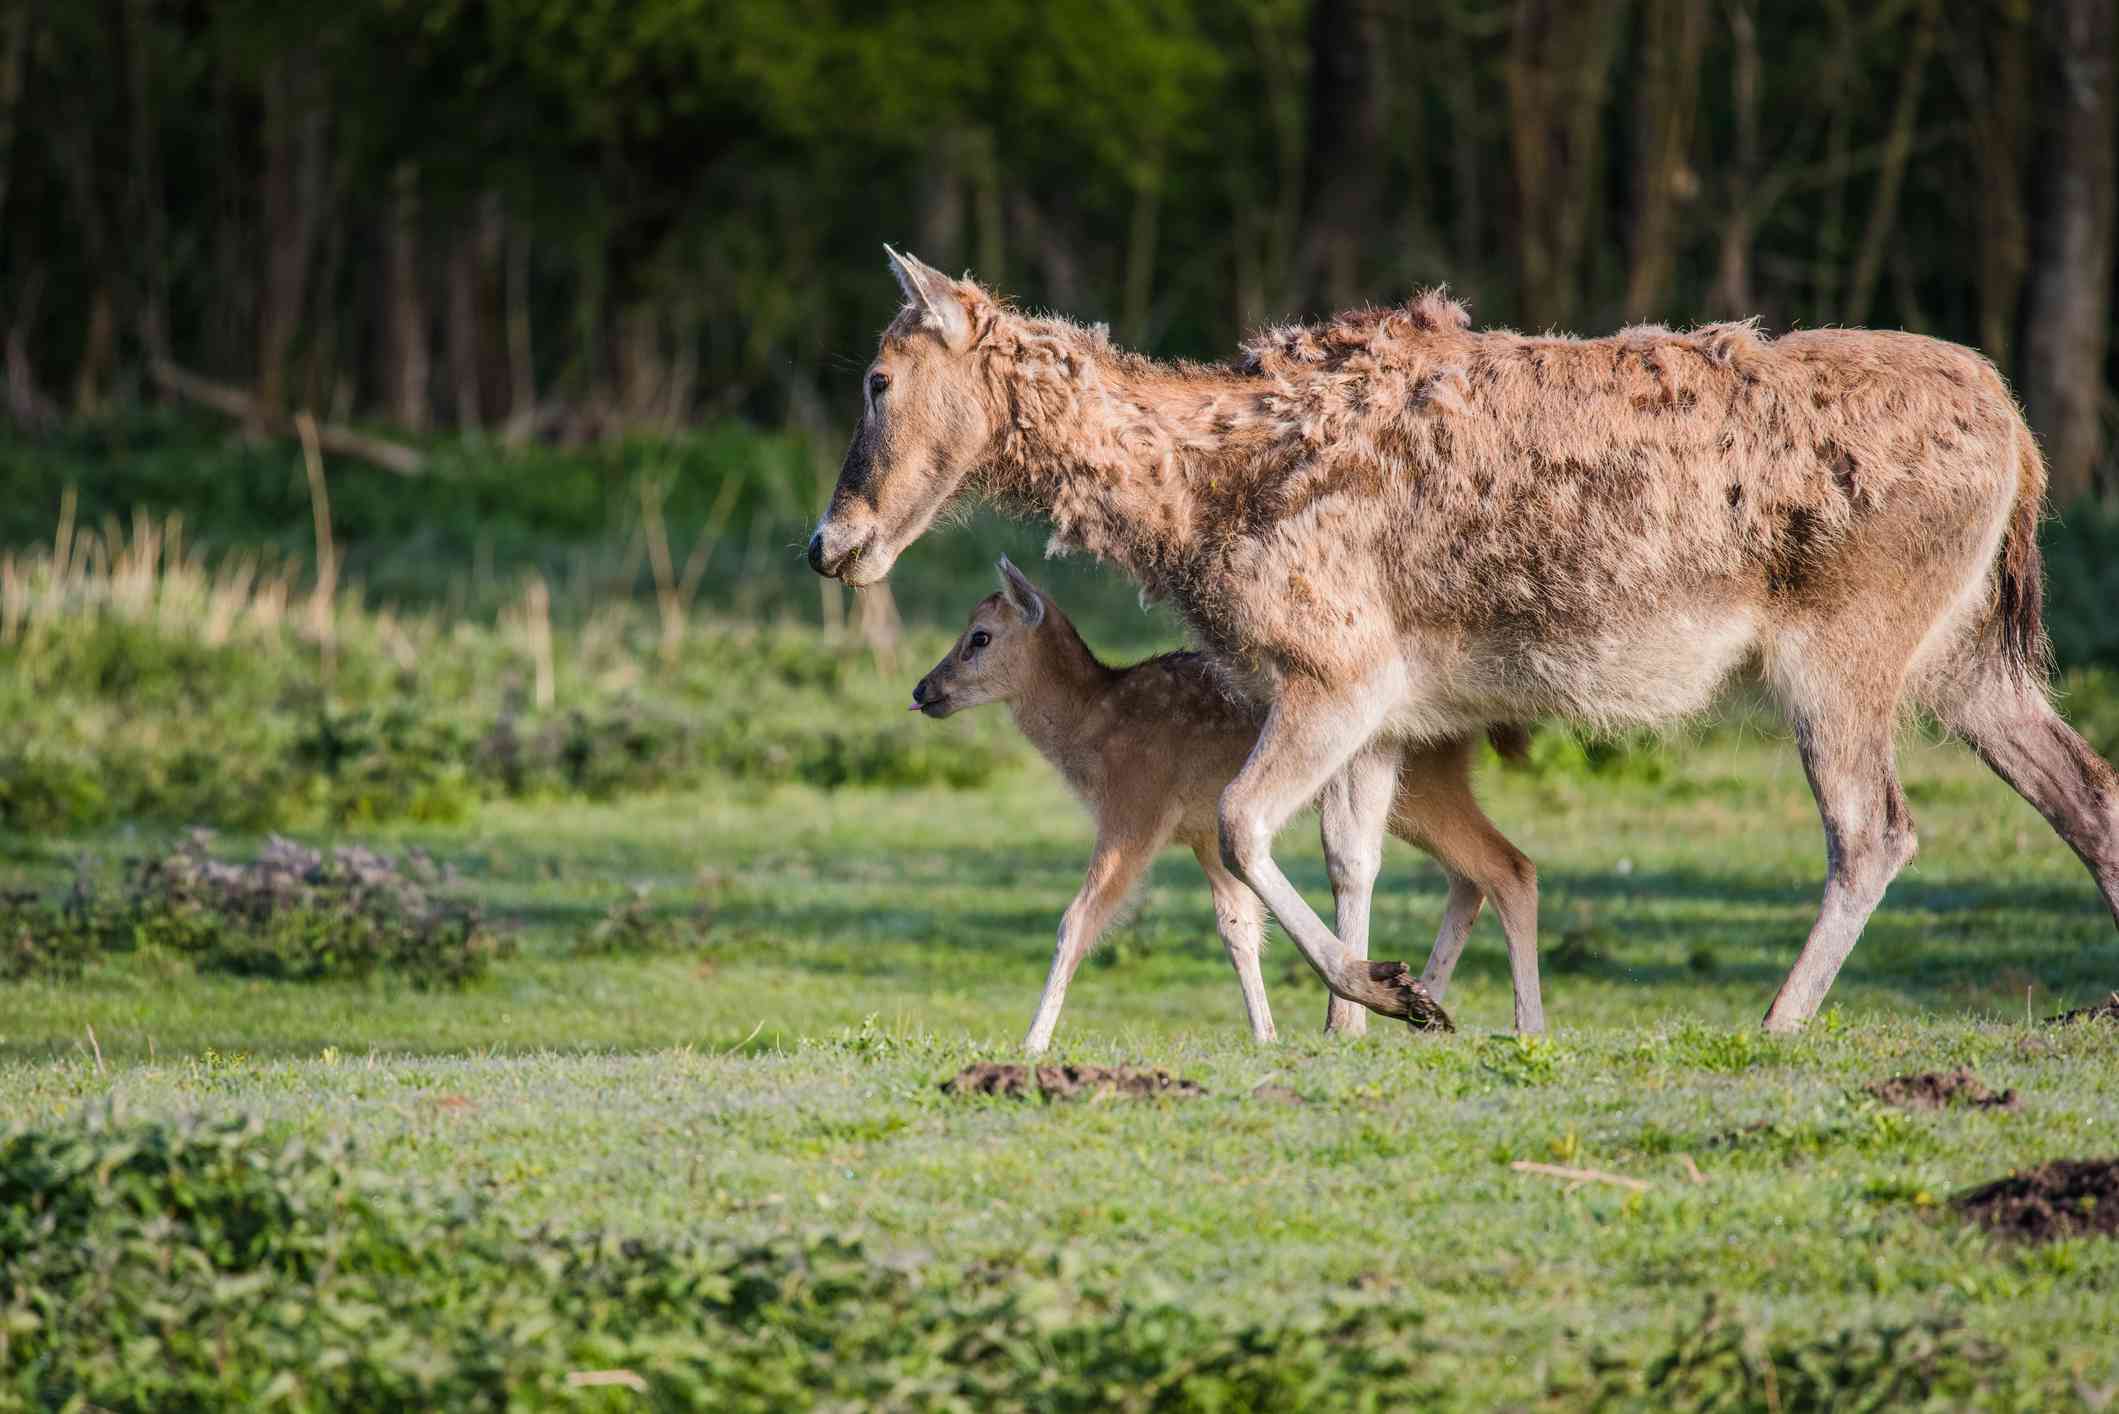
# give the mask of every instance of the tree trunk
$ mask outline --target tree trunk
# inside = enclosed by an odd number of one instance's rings
[[[1758,312],[1751,277],[1751,251],[1753,236],[1752,190],[1759,177],[1761,67],[1754,0],[1732,0],[1729,9],[1732,48],[1731,103],[1735,134],[1723,200],[1725,214],[1718,236],[1718,268],[1712,304],[1723,318],[1744,318]]]
[[[266,263],[263,300],[258,320],[255,433],[279,421],[286,411],[288,358],[300,329],[325,177],[324,112],[314,92],[314,62],[310,55],[297,52],[274,58],[264,78],[264,160],[260,193]]]
[[[1316,0],[1311,11],[1308,143],[1304,166],[1301,240],[1294,285],[1304,305],[1319,313],[1354,305],[1363,295],[1361,252],[1371,241],[1382,181],[1384,5],[1377,0]]]
[[[1516,215],[1522,318],[1534,329],[1568,322],[1575,313],[1584,270],[1589,219],[1600,183],[1600,118],[1610,66],[1628,0],[1518,0],[1513,10],[1507,68],[1516,186]]]
[[[57,410],[39,388],[30,349],[37,322],[45,276],[41,267],[31,269],[22,281],[8,327],[5,344],[5,367],[8,414],[18,426],[34,430],[47,427],[57,419]]]
[[[917,225],[917,255],[934,267],[950,271],[962,268],[966,258],[965,137],[961,129],[951,126],[932,135],[922,156],[920,178],[921,191]]]
[[[1697,178],[1691,167],[1690,154],[1698,105],[1699,73],[1707,26],[1706,0],[1647,0],[1641,23],[1643,70],[1636,108],[1635,218],[1625,314],[1635,320],[1654,317],[1666,297],[1675,265],[1679,229],[1678,208],[1697,194]]]
[[[297,405],[313,411],[331,406],[340,377],[341,311],[340,291],[347,252],[347,241],[343,220],[331,219],[321,240],[322,251],[312,291],[314,337],[310,340]],[[333,193],[325,204],[336,212],[340,204],[337,198],[339,183],[333,182]]]
[[[449,244],[447,263],[446,323],[445,341],[453,421],[460,430],[470,431],[482,428],[485,420],[481,381],[480,297],[481,279],[481,234],[475,213],[461,211]]]
[[[1981,219],[1979,223],[1979,348],[2006,373],[2013,371],[2013,333],[2028,260],[2028,234],[2024,195],[2024,157],[2030,112],[2028,18],[2001,4],[1980,7],[1979,20],[1957,30],[1950,51],[1978,162]]]
[[[666,371],[661,344],[661,304],[657,299],[643,298],[620,311],[617,322],[619,397],[619,415],[626,426],[642,425],[653,417],[665,387]]]
[[[5,217],[12,173],[17,123],[30,38],[30,9],[28,0],[7,0],[5,17],[0,19],[0,232],[6,232]]]
[[[78,416],[92,416],[101,410],[103,384],[115,360],[117,323],[116,298],[109,283],[99,283],[91,300],[74,387],[73,407]]]
[[[1489,252],[1486,247],[1485,180],[1486,153],[1482,143],[1485,108],[1480,101],[1477,79],[1480,55],[1476,37],[1470,33],[1460,6],[1452,6],[1447,24],[1448,38],[1444,50],[1445,72],[1440,76],[1444,100],[1451,119],[1450,164],[1452,190],[1454,255],[1456,266],[1468,274],[1487,267]]]
[[[509,376],[509,414],[502,438],[510,446],[526,444],[536,429],[537,401],[530,298],[531,238],[527,223],[512,219],[508,224],[506,262],[506,335]]]
[[[136,319],[140,344],[150,362],[168,357],[169,257],[167,202],[162,180],[157,102],[150,57],[152,50],[152,0],[125,0],[126,57],[131,123],[130,227],[134,246]]]
[[[505,286],[505,258],[509,225],[499,190],[488,189],[481,194],[477,209],[476,255],[481,405],[489,422],[500,420],[512,384],[508,361]]]
[[[1150,341],[1149,321],[1164,182],[1160,137],[1149,140],[1151,146],[1141,159],[1145,169],[1135,189],[1133,209],[1129,225],[1122,290],[1121,328],[1123,340],[1137,347]]]
[[[389,415],[397,425],[414,434],[426,432],[430,417],[429,394],[430,372],[427,320],[420,275],[420,200],[417,168],[409,162],[400,164],[394,174],[385,232],[385,293],[382,384]]]
[[[236,373],[254,354],[259,274],[254,251],[255,226],[249,207],[258,187],[253,163],[256,122],[232,63],[215,63],[212,81],[214,118],[211,148],[214,176],[214,201],[210,218],[213,266],[211,284],[213,298],[204,304],[204,364],[209,370]]]
[[[2063,506],[2092,492],[2103,455],[2100,416],[2112,305],[2115,202],[2114,105],[2114,19],[2111,0],[2045,0],[2037,7],[2041,71],[2040,164],[2033,213],[2033,256],[2026,300],[2021,384],[2029,417],[2043,440],[2050,469],[2051,501]]]
[[[1877,184],[1877,192],[1852,275],[1844,318],[1850,324],[1858,326],[1867,323],[1875,288],[1895,225],[1898,197],[1914,143],[1920,96],[1938,25],[1938,0],[1923,0],[1914,17],[1914,34],[1906,55]]]
[[[699,368],[698,353],[702,321],[697,294],[688,292],[678,298],[670,313],[673,354],[666,378],[661,421],[666,431],[675,431],[689,421],[696,398]]]
[[[1833,38],[1830,61],[1817,74],[1818,98],[1830,108],[1825,145],[1825,164],[1834,174],[1825,186],[1818,214],[1811,223],[1813,231],[1810,320],[1821,325],[1840,322],[1840,280],[1847,262],[1846,215],[1853,129],[1862,111],[1854,88],[1861,37],[1849,0],[1828,0]]]
[[[977,234],[977,274],[991,286],[1005,284],[1005,220],[999,157],[996,140],[992,130],[982,127],[972,131],[971,196]]]

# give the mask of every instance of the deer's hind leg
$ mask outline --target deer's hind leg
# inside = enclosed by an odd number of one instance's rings
[[[1918,849],[1913,819],[1896,773],[1894,740],[1901,677],[1876,673],[1856,680],[1814,678],[1800,671],[1801,665],[1785,665],[1775,684],[1788,706],[1803,764],[1819,809],[1826,839],[1827,877],[1820,909],[1807,940],[1764,1019],[1767,1031],[1796,1032],[1815,1014],[1887,887]]]
[[[1924,692],[1947,727],[1964,739],[1991,769],[2034,806],[2090,870],[2115,921],[2119,924],[2119,775],[2060,717],[2040,684],[2010,665],[1995,646],[1981,644],[1962,678]]]
[[[1208,880],[1212,893],[1218,932],[1238,980],[1254,1041],[1264,1044],[1278,1039],[1259,966],[1265,931],[1265,909],[1260,900],[1220,863],[1216,841],[1195,842],[1194,851]]]
[[[1128,829],[1108,821],[1100,822],[1098,838],[1084,882],[1059,924],[1053,960],[1033,1023],[1024,1041],[1024,1050],[1031,1055],[1042,1054],[1050,1045],[1071,979],[1174,828],[1171,822],[1159,822],[1145,829]]]
[[[1492,899],[1506,939],[1512,983],[1515,1030],[1536,1035],[1545,1029],[1537,954],[1538,893],[1535,866],[1486,818],[1471,789],[1470,775],[1475,743],[1469,738],[1406,753],[1400,771],[1390,821],[1391,833],[1436,857],[1449,882],[1448,898],[1434,947],[1421,979],[1437,1002],[1443,999],[1471,928],[1486,898]]]

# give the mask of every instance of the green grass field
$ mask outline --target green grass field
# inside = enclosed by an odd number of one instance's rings
[[[454,889],[522,927],[523,951],[467,992],[200,977],[135,954],[96,964],[81,981],[0,985],[0,1107],[13,1127],[64,1127],[107,1106],[124,1122],[241,1113],[313,1139],[344,1138],[394,1182],[488,1194],[508,1223],[686,1241],[840,1232],[892,1263],[1043,1272],[1063,1290],[1178,1303],[1226,1325],[1275,1324],[1360,1299],[1417,1312],[1421,1399],[1462,1408],[1588,1404],[1598,1357],[1644,1368],[1716,1299],[1757,1344],[1795,1347],[1941,1316],[2002,1347],[1984,1402],[2098,1405],[2119,1379],[2119,1243],[2091,1237],[2036,1247],[1996,1243],[1949,1211],[1950,1196],[2022,1164],[2119,1154],[2119,1029],[2031,1024],[2119,986],[2119,942],[2080,867],[2033,814],[1957,747],[1908,741],[1904,769],[1923,839],[1809,1035],[1769,1041],[1755,1024],[1806,930],[1821,872],[1821,839],[1797,762],[1785,741],[1675,742],[1662,780],[1483,771],[1490,813],[1541,866],[1548,1040],[1513,1039],[1498,928],[1482,918],[1450,999],[1460,1034],[1418,1037],[1384,1023],[1353,1044],[1319,1036],[1325,994],[1284,941],[1269,950],[1265,975],[1285,1041],[1254,1047],[1190,857],[1163,859],[1130,921],[1074,984],[1056,1058],[1165,1066],[1206,1086],[1201,1100],[1045,1103],[945,1097],[938,1084],[971,1060],[1012,1058],[1088,846],[1088,822],[1035,763],[1011,765],[981,791],[743,786],[593,805],[493,802],[461,826],[375,830],[360,839],[423,846],[459,872]],[[568,941],[638,886],[671,915],[711,914],[696,953],[625,959],[572,956]],[[1375,955],[1423,959],[1443,894],[1433,867],[1395,844],[1378,894]],[[2023,1097],[2018,1112],[1887,1110],[1860,1092],[1863,1081],[1961,1064]],[[144,829],[73,841],[14,837],[0,877],[56,881],[79,850],[115,859],[158,838]],[[1598,1168],[1645,1182],[1645,1192],[1517,1173],[1514,1159]],[[1281,845],[1313,900],[1327,896],[1307,819]],[[1294,1090],[1300,1106],[1251,1098],[1262,1082]]]

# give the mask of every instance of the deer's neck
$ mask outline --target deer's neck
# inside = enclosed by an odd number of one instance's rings
[[[1057,544],[1112,562],[1160,598],[1176,589],[1218,520],[1217,511],[1243,481],[1256,404],[1239,380],[1218,370],[1169,368],[1126,358],[1077,354],[1052,366],[1016,364],[1003,381],[1014,421],[987,476],[987,491],[1001,505],[1052,521]]]

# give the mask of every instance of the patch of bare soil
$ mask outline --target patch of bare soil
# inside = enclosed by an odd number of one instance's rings
[[[2044,1241],[2084,1234],[2119,1235],[2119,1159],[2098,1160],[2055,1160],[1972,1190],[1952,1200],[1957,1209],[1994,1232],[2031,1241]]]
[[[2013,1088],[1998,1094],[1990,1090],[1967,1068],[1961,1067],[1951,1072],[1930,1072],[1900,1076],[1867,1084],[1863,1089],[1885,1104],[1916,1110],[1940,1110],[1953,1105],[2010,1110],[2018,1109],[2020,1102]]]
[[[1139,1098],[1157,1097],[1194,1098],[1206,1093],[1195,1081],[1173,1076],[1159,1068],[1080,1066],[1028,1066],[981,1062],[967,1067],[942,1085],[944,1092],[955,1096],[992,1095],[1022,1098],[1035,1096],[1049,1100],[1078,1098],[1101,1099],[1116,1096]]]
[[[1262,1103],[1278,1104],[1289,1106],[1301,1106],[1307,1103],[1303,1096],[1291,1088],[1282,1085],[1263,1083],[1254,1088],[1251,1093],[1252,1098]]]
[[[2102,1020],[2119,1023],[2119,991],[2114,991],[2104,1002],[2091,1006],[2073,1010],[2048,1018],[2046,1024],[2052,1026],[2070,1025],[2095,1020]]]

